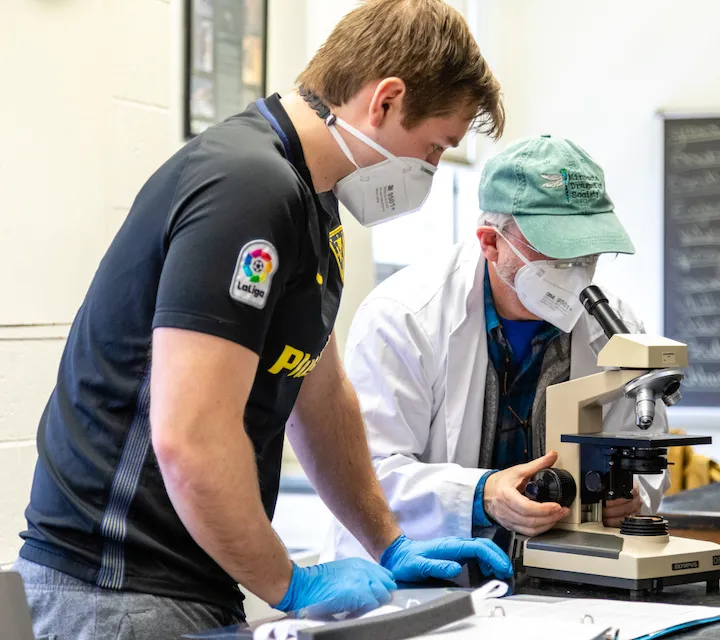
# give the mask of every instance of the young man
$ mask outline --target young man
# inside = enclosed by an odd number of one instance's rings
[[[359,396],[377,474],[399,523],[408,534],[419,539],[450,535],[469,536],[473,527],[495,523],[529,536],[545,532],[568,513],[557,504],[532,502],[520,492],[534,472],[553,465],[557,454],[545,451],[545,389],[550,385],[597,372],[596,355],[607,340],[598,323],[582,309],[577,295],[592,282],[598,254],[635,252],[606,192],[603,170],[580,148],[568,140],[544,136],[515,143],[488,163],[480,181],[481,219],[475,239],[456,246],[440,264],[435,260],[406,268],[381,284],[362,304],[354,320],[347,345],[346,368]],[[606,503],[603,514],[607,526],[618,526],[623,518],[644,508],[655,512],[667,484],[667,475],[638,477],[633,499]],[[604,428],[608,431],[634,429],[634,401],[622,399],[606,410]],[[350,533],[337,525],[328,557],[345,557],[363,552]],[[643,326],[625,303],[609,295],[611,303],[632,332],[643,332]],[[654,431],[667,429],[665,409],[658,403]],[[546,304],[548,292],[569,302],[567,306]]]
[[[332,332],[342,289],[344,254],[337,198],[365,225],[416,209],[424,202],[443,149],[458,142],[472,123],[497,136],[504,126],[499,88],[461,16],[439,0],[370,0],[345,17],[299,78],[303,91],[268,98],[191,141],[148,179],[98,270],[69,335],[56,386],[38,428],[39,454],[18,567],[25,581],[37,635],[83,640],[98,638],[170,639],[203,628],[231,623],[243,617],[238,582],[283,612],[317,606],[323,612],[370,609],[388,600],[396,581],[455,575],[467,559],[478,559],[488,572],[507,576],[511,564],[498,548],[481,540],[446,539],[419,543],[403,537],[373,473],[356,396],[344,374]],[[277,494],[285,423],[294,409],[287,430],[302,463],[323,499],[380,564],[357,560],[302,569],[294,566],[270,525]]]

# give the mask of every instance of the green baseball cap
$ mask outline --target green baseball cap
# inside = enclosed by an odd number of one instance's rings
[[[551,258],[562,259],[602,253],[635,253],[633,243],[614,211],[614,206],[606,192],[604,171],[580,146],[566,139],[544,135],[516,142],[487,162],[482,174],[479,187],[479,206],[482,211],[513,215],[519,229],[534,248]]]

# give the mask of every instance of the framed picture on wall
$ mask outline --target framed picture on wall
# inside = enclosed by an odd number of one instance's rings
[[[267,0],[185,0],[185,76],[184,133],[187,138],[197,135],[209,127],[245,109],[248,104],[265,95],[266,86]]]

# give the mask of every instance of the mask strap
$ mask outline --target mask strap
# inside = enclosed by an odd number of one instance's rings
[[[347,144],[334,126],[328,124],[328,128],[332,136],[333,136],[343,152],[356,168],[360,168]]]
[[[509,246],[513,253],[523,261],[526,266],[532,266],[532,262],[523,255],[505,236],[498,228],[494,228],[497,234],[501,236],[506,242]],[[510,288],[517,293],[517,289],[513,284],[509,282],[501,275],[497,262],[494,262],[493,265],[499,278]]]
[[[326,122],[333,132],[333,125],[338,125],[347,131],[352,135],[385,157],[390,160],[398,160],[398,158],[378,144],[366,135],[348,123],[334,115],[332,117],[333,119],[331,123],[329,118]]]
[[[301,86],[298,91],[301,96],[325,123],[328,127],[331,133],[349,160],[358,168],[360,168],[346,143],[335,128],[337,124],[352,135],[388,159],[393,160],[398,160],[398,158],[378,144],[373,140],[363,133],[331,112],[330,108],[324,103],[320,97]]]
[[[502,237],[506,242],[515,255],[521,259],[526,265],[532,265],[532,261],[531,261],[518,250],[506,237],[499,229],[495,228],[496,233]]]
[[[497,262],[493,262],[491,263],[494,268],[497,275],[502,282],[510,288],[517,293],[517,291],[516,287],[502,276],[499,270],[499,268]]]

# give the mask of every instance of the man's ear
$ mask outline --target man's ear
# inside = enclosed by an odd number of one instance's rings
[[[486,258],[490,262],[497,262],[498,258],[498,249],[497,247],[498,235],[495,228],[490,226],[481,226],[477,229],[476,234],[480,243],[482,251]]]
[[[389,116],[392,115],[399,120],[402,113],[403,101],[406,91],[406,86],[403,80],[396,77],[390,77],[379,82],[371,99],[369,107],[369,117],[371,126],[378,129]]]

